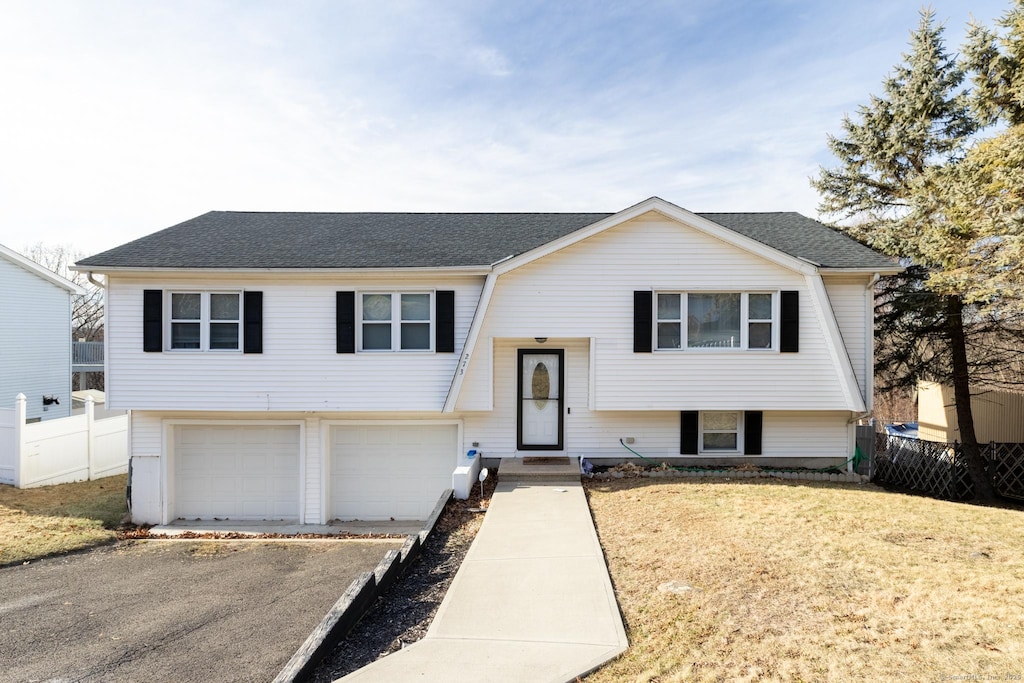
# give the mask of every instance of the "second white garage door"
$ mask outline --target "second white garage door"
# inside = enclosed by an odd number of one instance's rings
[[[175,431],[175,517],[186,519],[280,520],[299,520],[299,428],[295,426],[273,426],[181,425]]]
[[[330,515],[332,519],[351,520],[423,520],[427,518],[444,490],[449,488],[458,453],[458,429],[456,425],[345,425],[333,427],[331,434],[330,477]]]

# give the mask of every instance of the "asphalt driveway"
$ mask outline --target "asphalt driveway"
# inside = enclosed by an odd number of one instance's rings
[[[296,542],[220,542],[144,541],[126,542],[81,553],[0,569],[0,681],[270,681],[359,573],[372,569],[389,549],[401,547],[402,539],[390,541]]]

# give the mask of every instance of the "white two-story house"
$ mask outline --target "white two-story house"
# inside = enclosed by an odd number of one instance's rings
[[[745,463],[817,467],[844,464],[854,451],[854,422],[871,408],[873,284],[880,275],[900,270],[892,261],[813,220],[794,213],[695,214],[655,197],[614,214],[209,213],[79,262],[78,269],[106,276],[107,397],[111,409],[131,409],[132,511],[136,522],[166,523],[176,519],[288,519],[311,524],[337,519],[424,519],[471,449],[487,459],[559,454],[599,461],[635,457],[623,444],[652,460],[682,463]]]
[[[72,362],[72,318],[74,297],[85,293],[82,288],[15,251],[0,244],[0,409],[14,408],[17,394],[26,396],[26,419],[31,422],[71,416]],[[0,480],[8,479],[0,470]]]

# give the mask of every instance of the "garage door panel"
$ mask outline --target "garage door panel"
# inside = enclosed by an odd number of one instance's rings
[[[292,426],[183,426],[177,426],[175,434],[176,515],[188,519],[297,519],[299,515],[299,429]]]
[[[223,478],[218,478],[209,480],[204,488],[210,498],[223,500],[232,497],[235,493],[237,486],[236,482],[231,479]],[[202,497],[197,497],[196,500],[202,500]]]
[[[189,471],[194,470],[203,463],[204,457],[200,455],[193,455],[189,453],[184,453],[179,449],[179,455],[178,459],[179,467],[182,467]]]
[[[240,456],[241,463],[244,471],[252,471],[265,472],[268,468],[267,456],[260,454],[247,453]]]
[[[237,429],[228,430],[220,428],[209,427],[204,429],[200,432],[205,438],[205,443],[213,445],[220,445],[235,444],[240,441],[241,431]]]
[[[431,443],[431,439],[419,432],[413,432],[398,432],[394,438],[394,444],[400,446],[418,446],[421,444]]]
[[[333,443],[337,445],[348,446],[358,445],[362,443],[363,433],[353,430],[345,430],[341,431],[335,430],[333,438]]]
[[[266,480],[261,478],[243,478],[241,482],[241,493],[249,495],[264,495],[268,493],[268,484]]]
[[[271,466],[273,471],[278,474],[283,475],[294,474],[293,470],[295,469],[296,459],[294,456],[286,456],[278,454],[272,455],[272,461]]]
[[[429,515],[442,492],[451,486],[451,476],[458,456],[458,430],[456,425],[353,425],[337,426],[332,429],[330,460],[330,516],[337,519],[388,520],[423,520]]]
[[[361,442],[369,446],[390,446],[399,443],[396,439],[400,432],[393,433],[389,430],[384,428],[372,428],[367,430]]]

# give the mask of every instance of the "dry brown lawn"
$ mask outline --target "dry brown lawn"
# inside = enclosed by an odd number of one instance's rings
[[[25,489],[19,489],[6,485],[0,485],[0,566],[22,562],[54,554],[76,550],[115,540],[114,529],[126,513],[125,492],[127,475],[120,475],[92,481]]]
[[[1024,675],[1024,509],[967,505],[893,493],[871,486],[765,480],[715,481],[633,479],[588,484],[590,503],[626,624],[631,648],[620,658],[588,677],[586,681],[680,681],[1021,680]],[[658,586],[673,581],[694,588],[690,592],[662,592]]]

